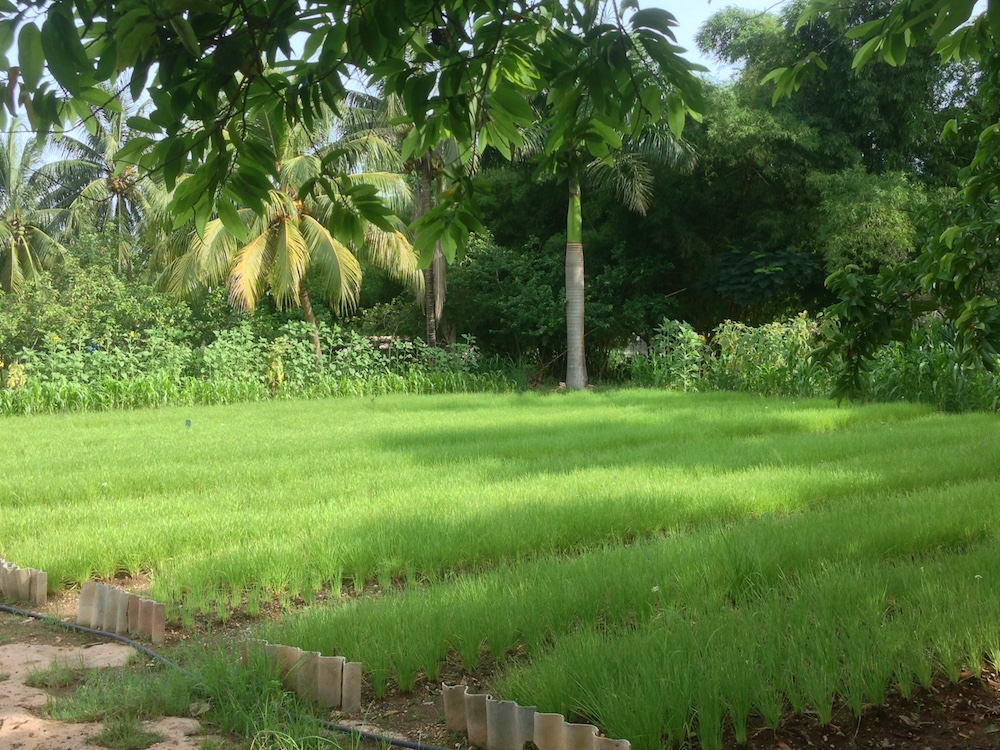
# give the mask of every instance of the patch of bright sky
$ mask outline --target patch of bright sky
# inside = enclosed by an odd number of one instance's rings
[[[713,0],[640,0],[640,7],[657,7],[667,10],[677,18],[678,25],[675,29],[679,46],[683,47],[687,50],[686,59],[701,64],[710,70],[709,76],[716,79],[727,79],[734,72],[731,68],[704,54],[698,49],[695,38],[699,30],[709,17],[728,7],[737,7],[748,10],[779,13],[789,0],[745,0],[741,1]]]
[[[670,11],[677,19],[679,25],[675,29],[679,46],[684,47],[687,51],[686,58],[708,68],[710,77],[716,79],[727,79],[733,74],[733,69],[700,52],[695,41],[695,37],[701,27],[710,16],[728,7],[737,7],[748,10],[779,13],[790,0],[639,0],[641,7],[657,7]],[[973,13],[973,17],[986,10],[987,0],[977,0]]]

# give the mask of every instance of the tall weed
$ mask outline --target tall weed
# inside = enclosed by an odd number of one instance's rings
[[[821,362],[811,354],[824,343],[823,323],[804,312],[786,321],[778,321],[755,327],[732,321],[722,322],[706,341],[686,323],[665,319],[651,343],[648,354],[625,357],[627,376],[636,384],[686,391],[712,389],[743,392],[766,396],[825,397],[833,391],[836,362]],[[995,374],[961,365],[951,331],[936,316],[930,316],[915,327],[909,339],[883,348],[867,366],[865,399],[877,402],[923,402],[943,411],[1000,411],[1000,382]]]
[[[321,323],[317,327],[322,356],[317,360],[312,326],[299,320],[283,324],[272,339],[260,336],[247,321],[216,333],[212,342],[196,348],[158,331],[130,335],[123,343],[105,343],[82,340],[65,341],[52,334],[39,349],[21,349],[15,361],[0,365],[0,415],[115,409],[173,405],[224,404],[259,400],[401,393],[504,392],[516,389],[512,380],[486,368],[475,342],[470,338],[446,348],[432,348],[420,341],[392,337],[372,338]]]

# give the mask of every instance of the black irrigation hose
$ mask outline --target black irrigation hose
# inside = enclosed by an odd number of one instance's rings
[[[19,616],[32,618],[72,630],[119,642],[132,647],[159,662],[190,677],[190,672],[139,642],[121,635],[87,627],[48,616],[6,605],[0,604],[0,611]],[[453,750],[446,748],[385,736],[324,720],[316,720],[324,728],[364,739],[410,750]],[[300,718],[293,715],[289,714],[293,718]]]
[[[186,675],[191,676],[188,671],[142,644],[136,641],[121,635],[87,627],[30,611],[0,604],[0,611],[44,621],[50,624],[116,641],[132,647],[157,661]]]

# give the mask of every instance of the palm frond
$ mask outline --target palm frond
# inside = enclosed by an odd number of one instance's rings
[[[423,276],[418,268],[419,256],[408,239],[400,231],[386,232],[374,226],[369,226],[366,232],[364,245],[358,249],[358,256],[363,260],[387,272],[390,277],[401,283],[414,288],[422,288]]]
[[[300,231],[310,251],[311,265],[314,279],[318,282],[321,295],[339,315],[353,310],[357,306],[362,275],[360,264],[355,256],[348,248],[333,237],[328,230],[312,217],[304,215],[300,223]]]
[[[300,305],[300,283],[308,268],[310,251],[297,223],[290,219],[286,219],[270,229],[274,236],[274,252],[269,279],[270,290],[279,309]]]
[[[252,312],[266,289],[266,277],[269,266],[273,263],[275,254],[275,234],[269,227],[237,251],[228,280],[230,305],[239,310]]]
[[[614,152],[610,163],[600,160],[593,160],[586,165],[586,173],[596,187],[612,191],[627,208],[640,214],[645,214],[651,202],[654,177],[646,162],[638,154],[627,152]]]
[[[310,154],[300,154],[287,159],[282,163],[279,173],[279,181],[283,188],[295,191],[306,182],[311,179],[318,177],[322,174],[322,161],[320,157]]]
[[[220,220],[215,219],[207,222],[203,238],[190,227],[157,246],[159,251],[154,255],[153,262],[164,269],[158,278],[158,286],[164,290],[188,299],[198,293],[203,287],[219,285],[228,278],[231,263],[239,248],[239,243],[226,231]]]
[[[410,184],[402,174],[391,172],[382,171],[380,172],[364,172],[352,175],[352,180],[359,183],[372,185],[378,192],[383,201],[394,214],[399,215],[407,212],[413,205],[413,194]]]
[[[337,168],[343,171],[359,172],[372,170],[379,171],[392,171],[399,172],[404,165],[396,146],[397,139],[392,136],[391,132],[368,130],[352,134],[335,142],[332,146],[347,152],[335,162]]]
[[[48,268],[66,253],[64,246],[38,226],[27,226],[24,230],[24,244],[26,251],[26,256],[33,263]]]
[[[681,173],[688,173],[693,170],[697,163],[697,154],[693,146],[685,140],[676,138],[665,124],[661,122],[645,131],[642,137],[636,141],[627,140],[623,147],[626,152],[632,152],[640,156],[651,164],[656,164]]]

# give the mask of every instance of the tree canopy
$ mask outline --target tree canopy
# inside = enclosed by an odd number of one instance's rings
[[[42,132],[80,122],[93,124],[95,108],[116,106],[101,84],[127,88],[133,100],[149,101],[148,115],[128,118],[128,127],[142,133],[117,154],[121,170],[132,161],[145,173],[158,173],[172,194],[171,207],[180,220],[193,219],[202,232],[221,201],[248,206],[262,215],[279,161],[267,141],[255,137],[251,124],[263,115],[311,128],[324,106],[338,112],[356,78],[402,100],[411,129],[403,145],[403,159],[426,152],[452,136],[462,147],[462,159],[454,168],[453,189],[420,220],[415,242],[427,255],[439,240],[446,256],[452,256],[478,224],[469,196],[475,188],[467,166],[489,145],[505,153],[520,144],[520,128],[534,117],[525,100],[557,80],[577,82],[611,130],[636,133],[664,116],[678,132],[687,113],[698,108],[699,84],[674,41],[672,15],[660,9],[639,9],[634,0],[570,2],[563,0],[332,0],[303,4],[289,0],[265,0],[250,4],[240,0],[60,0],[16,4],[0,1],[0,50],[14,59],[0,88],[4,116],[25,109],[33,127]],[[313,192],[347,196],[372,222],[389,232],[391,225],[380,199],[338,174],[332,155],[323,174],[301,186],[299,198]],[[574,40],[585,29],[594,58],[576,59]],[[555,133],[573,125],[573,111],[554,112]]]
[[[951,325],[967,366],[995,367],[1000,359],[1000,307],[997,300],[997,278],[1000,268],[997,246],[1000,239],[1000,114],[994,93],[980,108],[969,111],[963,120],[952,120],[945,126],[943,137],[973,128],[979,133],[974,156],[958,177],[961,191],[940,220],[937,230],[913,262],[883,269],[876,275],[867,275],[852,265],[832,275],[827,283],[841,296],[831,310],[838,325],[828,350],[846,353],[841,390],[844,394],[859,389],[866,361],[881,344],[908,336],[915,317],[937,308]],[[876,60],[895,68],[906,64],[913,50],[932,49],[943,60],[976,60],[986,81],[985,90],[995,92],[1000,75],[997,40],[1000,35],[1000,2],[990,0],[986,11],[974,17],[974,0],[898,0],[888,5],[885,14],[857,25],[840,3],[829,0],[808,0],[798,21],[797,28],[819,23],[843,29],[847,38],[857,41],[851,67],[859,71]],[[774,69],[764,80],[774,82],[774,101],[798,91],[817,68],[826,68],[822,52],[813,50],[793,65]]]

